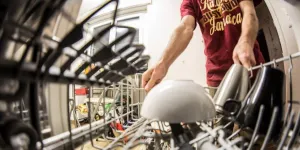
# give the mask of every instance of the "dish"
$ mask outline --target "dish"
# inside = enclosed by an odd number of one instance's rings
[[[168,81],[164,81],[156,86],[148,93],[142,106],[141,113],[142,116],[148,119],[156,119],[162,121],[173,123],[178,123],[182,122],[189,123],[199,121],[204,121],[212,119],[215,117],[216,113],[213,101],[212,100],[202,86],[190,80],[170,80]]]

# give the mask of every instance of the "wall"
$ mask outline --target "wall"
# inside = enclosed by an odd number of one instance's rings
[[[146,53],[150,55],[151,59],[149,63],[150,66],[154,65],[161,56],[163,51],[167,44],[172,32],[180,22],[180,5],[183,0],[129,0],[120,0],[120,9],[123,9],[127,7],[146,5],[148,5],[147,10],[142,12],[146,12],[142,18],[141,27],[144,31],[143,41],[146,47]],[[195,30],[193,38],[186,50],[174,63],[171,67],[165,79],[167,80],[172,79],[188,79],[193,80],[198,83],[205,86],[206,85],[205,66],[205,59],[203,50],[204,48],[203,42],[199,27],[198,26]],[[102,3],[101,1],[91,0],[84,0],[80,10],[80,15],[83,16],[89,12],[92,8]]]
[[[100,5],[107,0],[83,0],[82,3],[79,13],[79,16],[85,15],[85,14],[90,12],[91,11],[96,7]],[[139,5],[150,4],[151,2],[151,0],[119,0],[119,6],[118,8],[120,9],[128,7],[131,7],[135,5]],[[102,10],[96,15],[95,16],[112,11],[114,9],[114,5],[113,3],[107,7],[102,11]]]
[[[145,42],[146,48],[149,53],[151,57],[150,64],[148,65],[152,66],[161,56],[163,51],[167,44],[172,32],[180,22],[180,5],[183,0],[153,0],[151,5],[148,6],[148,8],[144,25],[145,25]],[[185,51],[174,63],[171,67],[165,79],[189,79],[193,80],[202,85],[206,85],[205,68],[205,59],[203,49],[204,47],[202,38],[199,27],[197,27],[194,32],[194,37]]]

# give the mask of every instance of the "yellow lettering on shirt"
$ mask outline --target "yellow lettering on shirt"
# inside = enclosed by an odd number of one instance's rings
[[[215,19],[214,18],[210,20],[210,24],[211,26],[210,31],[210,35],[214,35],[213,34],[215,31]]]
[[[200,7],[202,12],[205,12],[202,14],[202,18],[200,21],[201,25],[205,27],[210,28],[210,35],[212,35],[216,32],[220,31],[224,31],[227,25],[234,25],[241,24],[242,22],[242,16],[241,12],[237,13],[238,14],[232,13],[230,13],[239,7],[239,4],[237,0],[200,0]],[[209,24],[209,27],[204,25]]]
[[[237,21],[236,23],[238,24],[242,23],[242,16],[240,12],[239,14],[237,14],[236,22]]]
[[[235,17],[237,16],[233,16],[232,19],[232,24],[235,25],[236,25]]]
[[[224,20],[223,23],[224,25],[231,24],[240,24],[242,20],[242,18],[241,14],[237,16],[238,15],[232,16],[227,16],[231,14],[229,14],[224,17],[223,15],[227,12],[230,12],[239,7],[237,0],[215,0],[215,4],[213,1],[214,0],[200,0],[200,3],[204,4],[200,7],[202,11],[206,12],[204,14],[203,12],[202,19],[200,19],[204,21],[199,21],[203,23],[202,25],[205,26],[206,23],[211,23],[211,19],[213,19],[213,18],[217,20],[223,18],[225,18],[225,22]],[[217,25],[216,23],[215,25]]]
[[[235,15],[234,15],[229,14],[227,15],[226,16],[223,20],[217,21],[216,20],[214,17],[210,19],[210,27],[211,25],[210,31],[210,35],[212,35],[217,31],[224,31],[226,25],[233,24],[231,25],[241,24],[242,22],[242,15],[243,14],[239,13]]]
[[[226,19],[226,24],[230,24],[231,22],[231,14],[230,14],[225,17]]]

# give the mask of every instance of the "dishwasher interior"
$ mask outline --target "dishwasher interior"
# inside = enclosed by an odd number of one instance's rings
[[[0,8],[0,70],[0,149],[98,149],[102,150],[117,149],[139,149],[159,150],[178,149],[182,150],[203,149],[229,150],[260,149],[299,149],[300,113],[291,106],[300,105],[292,96],[295,83],[292,71],[298,68],[294,61],[300,57],[300,52],[295,52],[287,56],[283,55],[273,60],[246,70],[252,75],[255,70],[260,70],[260,76],[248,94],[248,98],[255,94],[259,96],[282,100],[281,95],[287,85],[289,92],[285,95],[288,100],[283,103],[270,104],[263,102],[255,104],[255,110],[249,120],[245,119],[250,111],[246,111],[250,103],[242,103],[233,99],[225,103],[221,111],[215,112],[214,104],[212,109],[217,115],[213,117],[207,117],[209,111],[203,111],[188,105],[183,104],[177,107],[176,94],[164,98],[170,101],[164,108],[164,102],[145,98],[147,94],[142,87],[142,74],[148,67],[149,56],[143,54],[145,46],[133,42],[137,32],[135,28],[117,24],[116,20],[118,13],[119,0],[107,0],[82,17],[76,20],[77,14],[71,11],[80,7],[80,2],[63,0],[13,0],[9,1],[0,0]],[[109,25],[92,33],[86,27],[89,20],[95,15],[108,7],[113,7],[113,15],[109,16],[113,22]],[[202,98],[212,103],[212,99],[203,87],[195,84],[195,88],[184,90],[193,91],[199,88]],[[120,34],[112,41],[106,42],[102,39],[111,30],[121,30]],[[220,119],[226,119],[228,123],[220,125]],[[234,131],[228,130],[228,126],[237,126]],[[232,89],[223,87],[223,94]],[[166,113],[158,112],[173,112],[168,118]],[[68,22],[63,28],[60,22]],[[157,97],[160,93],[152,93],[153,97]],[[284,72],[283,61],[287,64]],[[198,119],[194,113],[199,111]],[[98,48],[92,48],[95,43]],[[271,93],[269,95],[260,93]]]

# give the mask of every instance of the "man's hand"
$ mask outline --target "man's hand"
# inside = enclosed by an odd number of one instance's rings
[[[253,44],[251,44],[248,42],[238,42],[238,43],[235,48],[233,52],[233,60],[235,64],[240,64],[244,66],[244,67],[249,69],[250,67],[255,65],[256,63],[255,57],[253,51]]]
[[[255,65],[256,64],[255,57],[253,51],[254,43],[255,43],[258,30],[258,21],[253,2],[252,0],[244,0],[246,1],[241,1],[239,4],[243,14],[242,28],[242,32],[240,36],[239,40],[233,52],[233,59],[234,63],[241,64],[245,67],[248,68]]]
[[[142,87],[148,92],[157,84],[161,82],[162,79],[166,76],[168,68],[167,67],[164,63],[158,63],[153,67],[149,69],[144,73],[143,72],[142,81]]]

